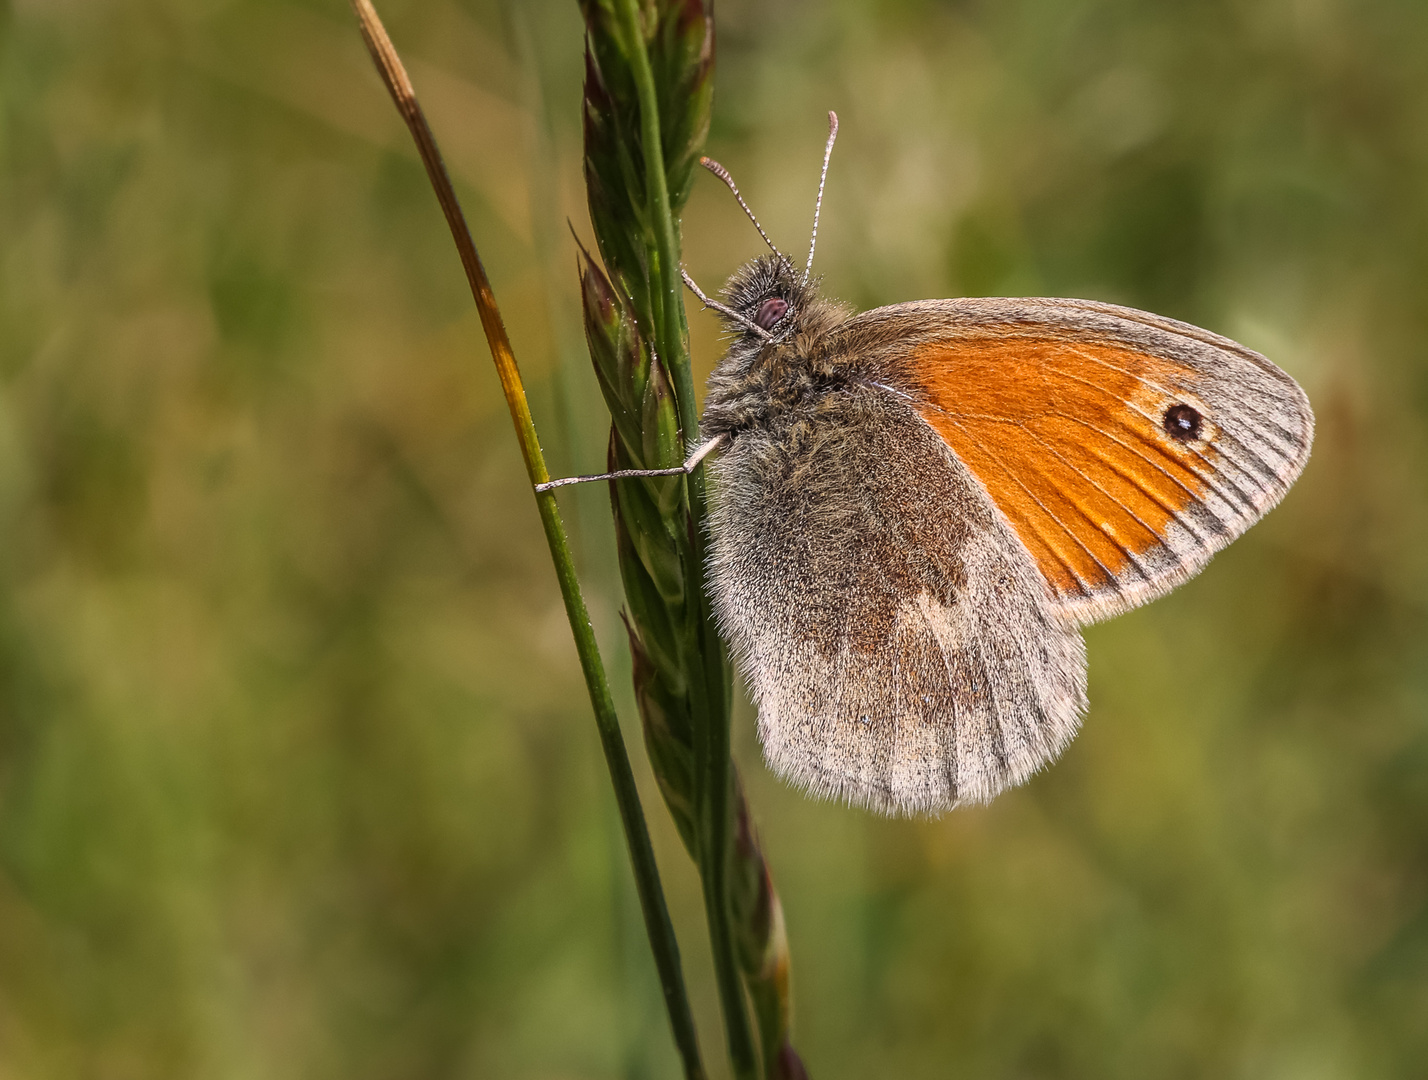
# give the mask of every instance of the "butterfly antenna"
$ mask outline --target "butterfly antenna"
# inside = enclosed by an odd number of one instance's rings
[[[816,204],[813,228],[808,258],[802,282],[807,282],[811,273],[819,218],[831,153],[838,133],[838,119],[835,112],[829,110],[829,134],[826,144]]]
[[[706,156],[700,158],[700,164],[724,182],[731,191],[741,207],[771,250],[781,259],[787,261],[785,256],[778,250],[742,197],[730,173],[721,164]]]

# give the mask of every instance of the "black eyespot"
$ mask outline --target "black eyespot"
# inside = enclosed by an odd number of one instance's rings
[[[1172,406],[1166,410],[1163,419],[1164,430],[1172,437],[1180,441],[1190,441],[1200,437],[1202,428],[1202,416],[1197,410],[1186,404],[1181,403]]]
[[[788,306],[786,301],[777,297],[771,297],[762,301],[757,310],[753,320],[761,329],[770,330],[786,313]]]

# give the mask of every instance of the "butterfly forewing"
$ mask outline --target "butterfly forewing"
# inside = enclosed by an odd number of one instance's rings
[[[1063,612],[1082,622],[1114,614],[1164,593],[1192,574],[1276,503],[1304,467],[1312,437],[1313,413],[1296,383],[1258,353],[1197,328],[1130,309],[1084,301],[968,299],[903,304],[858,315],[839,333],[854,351],[860,338],[874,343],[864,361],[890,392],[903,394],[978,479],[1032,557]]]

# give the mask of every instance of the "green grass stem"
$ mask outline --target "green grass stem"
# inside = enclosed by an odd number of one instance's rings
[[[693,687],[692,703],[703,721],[695,724],[697,818],[701,832],[699,847],[700,873],[715,970],[732,1069],[740,1080],[758,1077],[758,1062],[730,923],[728,879],[730,852],[730,747],[728,711],[715,705],[723,700],[722,688]],[[616,0],[615,7],[638,97],[645,178],[658,255],[656,316],[662,357],[673,381],[681,428],[687,445],[695,441],[698,421],[679,270],[679,246],[666,175],[657,90],[641,26],[638,0]],[[705,615],[703,579],[704,557],[702,530],[691,530],[692,603],[688,606],[691,624],[685,640],[695,642],[699,655],[689,657],[685,667],[694,679],[724,668],[715,654],[720,647]],[[696,521],[704,520],[704,472],[702,464],[688,479],[691,511]]]
[[[688,1080],[701,1080],[704,1076],[677,943],[665,901],[648,830],[606,676],[554,495],[548,492],[535,497],[589,695],[620,814],[645,923],[678,1053]],[[488,279],[438,149],[402,63],[369,0],[352,0],[367,45],[398,110],[410,129],[453,236],[474,297],[512,419],[530,481],[534,486],[549,479],[513,350]]]

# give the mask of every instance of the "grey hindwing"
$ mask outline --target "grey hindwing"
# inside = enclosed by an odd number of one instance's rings
[[[711,518],[711,585],[719,618],[758,704],[760,734],[770,767],[816,794],[889,813],[922,814],[989,800],[1054,758],[1075,734],[1085,703],[1085,657],[1080,634],[1054,612],[1030,556],[963,464],[905,402],[874,388],[854,385],[739,434],[712,467],[716,480]]]

